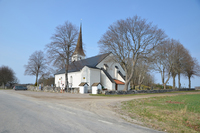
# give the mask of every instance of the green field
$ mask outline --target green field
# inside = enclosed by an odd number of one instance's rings
[[[176,133],[183,132],[189,133],[192,132],[200,132],[200,94],[192,94],[188,95],[169,96],[159,97],[155,97],[142,99],[138,99],[124,102],[122,102],[122,112],[127,114],[132,118],[141,121],[147,126],[158,130],[170,132],[178,132]]]

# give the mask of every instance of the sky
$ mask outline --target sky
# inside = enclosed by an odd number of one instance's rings
[[[45,52],[45,45],[50,43],[51,41],[50,37],[55,33],[55,28],[60,25],[63,25],[65,21],[69,21],[79,28],[81,20],[82,18],[82,33],[83,43],[85,44],[86,58],[99,54],[98,42],[102,36],[108,29],[110,25],[118,20],[123,19],[137,15],[158,26],[158,28],[163,29],[169,38],[179,40],[190,53],[194,57],[200,62],[200,0],[0,0],[0,65],[8,66],[13,69],[20,83],[35,83],[35,76],[25,76],[24,73],[25,70],[24,65],[28,64],[29,56],[37,50],[41,50]],[[191,81],[193,86],[191,87],[200,86],[200,77],[195,77]],[[181,75],[181,83],[183,87],[188,87],[188,79]],[[161,78],[159,73],[152,72],[155,78],[155,82],[161,84]],[[169,84],[172,85],[172,79],[170,79]],[[176,86],[178,86],[177,79],[176,80]]]

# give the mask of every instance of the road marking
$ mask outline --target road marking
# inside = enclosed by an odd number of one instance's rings
[[[60,108],[58,108],[48,105],[49,108],[51,108],[55,109],[60,110]],[[65,110],[65,112],[72,114],[76,114],[76,113],[69,111]]]
[[[109,124],[113,124],[113,123],[101,120],[98,120],[98,121]]]
[[[49,108],[55,108],[52,106],[48,105]]]
[[[71,114],[76,114],[76,113],[68,111],[65,111]]]

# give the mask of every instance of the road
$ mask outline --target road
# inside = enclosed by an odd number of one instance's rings
[[[128,132],[135,133],[133,132],[140,133],[146,133],[144,132],[151,133],[159,132],[154,130],[144,127],[113,119],[98,115],[90,111],[81,109],[74,108],[66,105],[53,102],[43,101],[43,100],[30,97],[16,93],[12,90],[0,90],[0,133],[56,133],[86,133],[84,132],[91,133],[121,133],[130,133]]]

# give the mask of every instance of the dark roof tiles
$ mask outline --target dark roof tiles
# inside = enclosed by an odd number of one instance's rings
[[[77,61],[72,62],[69,66],[68,71],[68,73],[73,72],[79,71],[85,66],[89,67],[90,68],[97,68],[96,66],[105,58],[111,53],[105,53],[107,54],[103,54],[92,57],[85,59]],[[62,69],[55,74],[55,75],[57,74],[61,74],[65,73],[65,68]]]
[[[92,86],[98,86],[100,84],[101,86],[101,83],[93,83]]]
[[[78,39],[76,47],[74,52],[73,55],[75,54],[79,54],[80,55],[85,56],[85,54],[83,50],[82,41],[82,29],[81,28],[83,27],[80,26],[80,30]]]
[[[78,85],[80,86],[84,86],[85,85],[90,86],[86,83],[88,82],[82,82]]]

